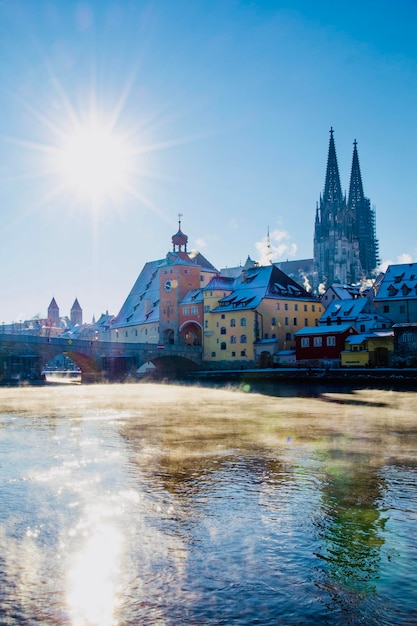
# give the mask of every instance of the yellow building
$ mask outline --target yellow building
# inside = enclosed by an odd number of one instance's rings
[[[353,335],[345,340],[345,350],[341,352],[341,367],[359,367],[390,366],[392,356],[394,349],[394,331],[387,331],[385,332]]]
[[[238,366],[249,365],[271,365],[274,358],[281,351],[295,349],[294,333],[302,327],[316,325],[323,311],[323,307],[319,301],[274,265],[243,269],[237,278],[215,277],[204,290],[204,361],[217,363],[221,362],[234,363]]]

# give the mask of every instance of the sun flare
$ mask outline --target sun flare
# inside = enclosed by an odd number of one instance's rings
[[[88,197],[97,201],[101,201],[127,186],[131,167],[130,158],[131,151],[126,141],[119,135],[104,126],[95,123],[88,126],[78,128],[76,132],[65,137],[60,155],[60,161],[59,166],[66,185],[79,195]]]

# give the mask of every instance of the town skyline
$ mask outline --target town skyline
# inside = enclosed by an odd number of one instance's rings
[[[1,296],[0,321],[7,323],[45,314],[48,303],[55,297],[62,311],[68,311],[77,297],[88,321],[107,310],[116,315],[143,263],[166,255],[180,212],[191,249],[196,248],[219,269],[244,264],[247,256],[264,263],[268,228],[274,262],[312,257],[315,208],[324,184],[330,126],[334,128],[336,148],[342,186],[347,192],[354,140],[357,144],[365,194],[376,209],[376,229],[382,264],[417,261],[415,240],[417,183],[415,174],[417,51],[412,33],[417,11],[415,3],[371,2],[334,6],[327,2],[293,4],[288,2],[177,3],[175,10],[169,3],[41,2],[35,8],[26,2],[0,4],[2,97],[0,108],[0,189],[3,217],[0,272]],[[91,130],[91,120],[105,120],[113,135],[127,141],[132,162],[118,176],[123,183],[92,196],[91,180],[104,171],[90,171],[88,181],[81,179],[95,153],[78,170],[73,161],[68,175],[68,149],[62,145],[75,137],[74,129]],[[108,159],[106,177],[110,183],[116,166]],[[65,156],[67,169],[64,181],[61,161]],[[114,142],[109,147],[114,154],[120,145]]]

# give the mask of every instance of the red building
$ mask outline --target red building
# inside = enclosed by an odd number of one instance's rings
[[[340,354],[345,346],[345,339],[352,334],[358,334],[358,332],[352,324],[348,323],[342,324],[337,325],[312,327],[303,328],[295,333],[296,347],[296,360],[299,361],[340,361]]]

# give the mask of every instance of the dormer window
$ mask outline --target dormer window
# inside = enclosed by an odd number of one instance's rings
[[[397,295],[398,291],[393,285],[390,285],[388,288],[388,292],[389,296],[393,297],[393,296]]]
[[[404,283],[401,288],[402,293],[405,297],[406,296],[411,292],[411,289]]]

